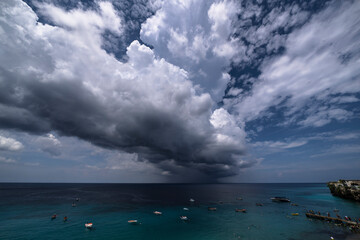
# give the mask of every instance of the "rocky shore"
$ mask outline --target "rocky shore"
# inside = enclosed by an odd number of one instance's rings
[[[331,191],[332,195],[347,199],[355,200],[360,202],[360,180],[340,180],[336,182],[328,182],[327,185]]]

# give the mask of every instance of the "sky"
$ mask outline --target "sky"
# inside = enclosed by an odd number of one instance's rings
[[[87,0],[1,0],[0,5],[0,182],[101,182],[124,183],[213,182],[322,182],[340,179],[360,179],[360,1],[306,1],[174,0],[170,1],[152,0],[112,1]]]

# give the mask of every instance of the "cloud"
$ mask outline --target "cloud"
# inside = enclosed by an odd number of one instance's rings
[[[275,2],[267,2],[266,6],[261,2],[254,2],[248,1],[241,4],[241,10],[238,14],[233,24],[235,27],[236,44],[236,48],[238,50],[233,60],[235,65],[242,70],[245,68],[256,68],[268,57],[281,53],[289,33],[298,28],[308,21],[310,14],[309,9],[313,10],[315,8],[311,2],[302,2],[300,6],[294,2],[283,2],[279,4]],[[238,82],[242,82],[240,78]]]
[[[208,1],[164,1],[160,9],[143,23],[141,29],[140,36],[143,41],[153,46],[156,53],[171,63],[181,67],[189,73],[189,78],[193,81],[195,85],[199,85],[204,91],[209,92],[214,100],[219,101],[224,94],[225,89],[231,77],[226,75],[230,67],[231,61],[238,52],[243,48],[236,43],[237,40],[232,36],[234,32],[233,23],[241,7],[234,1],[218,1],[214,2]]]
[[[353,131],[349,132],[337,130],[338,131],[331,131],[316,133],[307,134],[303,135],[301,133],[300,137],[295,137],[285,138],[284,141],[259,141],[249,144],[253,147],[263,148],[286,149],[294,148],[299,147],[314,141],[320,141],[318,142],[329,144],[333,142],[341,143],[348,140],[354,140],[360,138],[360,132]]]
[[[313,16],[305,25],[289,34],[284,46],[286,50],[283,55],[267,58],[260,67],[261,75],[253,83],[251,90],[243,93],[236,99],[229,99],[225,101],[227,107],[237,113],[239,121],[247,122],[264,117],[271,112],[272,107],[281,111],[285,119],[284,124],[295,124],[307,127],[319,127],[327,124],[334,120],[339,121],[345,121],[353,117],[353,113],[347,109],[342,103],[357,101],[354,95],[360,91],[359,79],[360,75],[359,63],[360,59],[359,35],[360,31],[360,24],[357,12],[360,8],[360,4],[356,2],[332,2],[325,10]],[[338,100],[334,101],[333,96],[338,96]],[[282,24],[288,21],[281,21]]]
[[[8,138],[6,137],[0,136],[0,150],[11,151],[18,151],[24,148],[23,144],[20,142],[12,138]]]
[[[286,142],[278,141],[269,141],[257,142],[250,144],[253,146],[259,148],[271,148],[280,150],[283,149],[285,150],[286,149],[294,148],[302,146],[308,143],[308,141],[304,139],[298,139],[300,140],[290,141],[284,141]]]
[[[71,29],[81,30],[83,34],[89,34],[95,31],[100,30],[100,31],[107,30],[117,34],[122,34],[122,27],[121,20],[117,14],[113,6],[110,2],[99,2],[98,6],[100,10],[99,12],[92,11],[90,10],[86,11],[79,9],[74,9],[69,11],[65,11],[62,9],[51,4],[46,3],[44,4],[38,4],[40,11],[43,15],[48,17],[55,25],[65,27]],[[86,36],[82,36],[83,38],[87,37],[87,41],[92,42],[95,38],[91,37],[91,35]]]
[[[356,131],[349,132],[347,131],[337,130],[335,131],[330,131],[315,133],[311,134],[307,136],[304,136],[300,138],[301,140],[310,141],[323,141],[321,142],[328,141],[343,141],[355,139],[360,138],[360,132]]]
[[[360,145],[358,144],[334,144],[324,152],[317,154],[312,155],[309,157],[313,158],[317,158],[327,156],[337,155],[356,154],[360,153]]]
[[[360,134],[359,132],[356,132],[352,133],[347,133],[341,134],[334,136],[334,139],[341,140],[347,140],[360,138]]]
[[[157,172],[153,169],[155,169],[154,165],[147,161],[142,161],[144,160],[140,159],[137,153],[129,153],[117,151],[115,152],[111,151],[107,151],[105,155],[105,161],[100,163],[95,164],[97,165],[86,166],[88,167],[99,170],[112,170],[117,171],[121,170],[126,171],[134,171],[138,173],[150,172],[152,171]]]
[[[338,97],[334,97],[331,101],[331,103],[341,103],[339,104],[346,103],[352,103],[359,102],[360,100],[360,99],[354,96],[340,96]]]
[[[251,166],[253,161],[243,160],[245,131],[237,126],[235,120],[226,110],[221,108],[213,111],[214,102],[210,95],[191,82],[189,72],[157,56],[153,50],[135,40],[127,48],[128,62],[121,62],[102,48],[102,34],[106,31],[111,31],[115,34],[122,34],[122,21],[111,5],[101,2],[98,10],[88,10],[74,9],[67,11],[52,5],[39,3],[37,6],[43,15],[48,17],[53,25],[38,23],[36,14],[22,1],[2,1],[1,8],[0,27],[8,33],[0,36],[1,51],[0,58],[0,108],[5,109],[7,114],[0,114],[0,124],[2,128],[13,129],[38,134],[46,134],[53,131],[62,136],[74,136],[101,147],[138,154],[139,161],[148,162],[162,168],[164,162],[171,162],[173,167],[183,172],[190,168],[215,177],[233,175],[240,169]],[[54,135],[43,135],[37,139],[45,144],[43,150],[58,156],[58,144]],[[221,81],[227,81],[230,76],[220,73]]]
[[[53,156],[60,156],[61,154],[61,149],[62,145],[61,143],[53,134],[49,133],[44,136],[41,136],[37,137],[35,141],[42,151],[46,152]]]
[[[16,163],[16,161],[10,158],[1,157],[0,155],[0,163]]]
[[[240,7],[235,2],[231,1],[223,1],[221,2],[216,2],[211,5],[208,11],[208,17],[211,24],[211,28],[210,37],[211,41],[215,41],[217,43],[213,43],[212,52],[219,57],[224,57],[227,59],[231,59],[237,52],[236,40],[231,37],[234,31],[232,24],[233,19],[237,16]]]
[[[304,111],[303,112],[306,116],[304,120],[301,120],[296,123],[303,126],[308,126],[319,127],[323,126],[329,123],[333,120],[336,120],[341,122],[345,121],[349,119],[353,116],[353,113],[349,111],[340,108],[328,106],[319,106],[316,104],[314,104]],[[289,122],[294,121],[294,119],[298,116],[295,116],[289,120]]]

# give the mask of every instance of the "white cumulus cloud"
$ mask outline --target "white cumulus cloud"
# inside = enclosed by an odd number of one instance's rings
[[[142,40],[154,47],[155,54],[165,58],[170,62],[179,66],[189,72],[189,77],[195,84],[199,84],[201,88],[210,93],[214,100],[219,101],[224,94],[228,81],[224,81],[224,74],[226,74],[230,66],[231,61],[239,52],[242,48],[232,36],[234,32],[234,28],[232,24],[236,18],[237,14],[240,10],[240,6],[234,1],[188,1],[184,2],[180,1],[164,1],[161,8],[157,11],[155,15],[149,18],[142,25],[140,35]]]
[[[12,138],[8,138],[6,137],[0,136],[0,150],[15,151],[17,151],[23,149],[24,147],[22,143]]]

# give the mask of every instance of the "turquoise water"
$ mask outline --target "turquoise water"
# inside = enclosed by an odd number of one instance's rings
[[[328,239],[332,236],[336,239],[360,239],[360,234],[354,234],[349,229],[325,222],[307,219],[304,214],[308,208],[323,213],[329,211],[333,214],[332,209],[340,209],[339,215],[360,218],[360,204],[332,196],[325,184],[0,184],[0,239],[160,239],[204,239],[208,240],[239,239]],[[292,206],[287,203],[275,203],[269,199],[274,196],[285,196],[300,206]],[[93,222],[95,230],[87,230],[83,225],[87,222]],[[126,222],[131,219],[137,219],[142,224],[136,225],[131,225]],[[247,213],[235,213],[234,208],[247,208]],[[180,220],[180,215],[186,215],[189,219],[188,223]],[[75,208],[71,206],[77,196],[80,200]],[[152,213],[156,210],[161,211],[164,215],[157,216]],[[207,211],[208,206],[216,207],[218,211]],[[50,220],[51,216],[56,213],[58,219]],[[189,202],[190,198],[196,199],[194,205]],[[68,216],[68,222],[63,221],[64,216]],[[190,211],[183,211],[184,207],[189,207]],[[291,213],[299,213],[299,216],[291,216]],[[262,208],[254,203],[263,203]],[[243,200],[236,199],[241,196]]]

